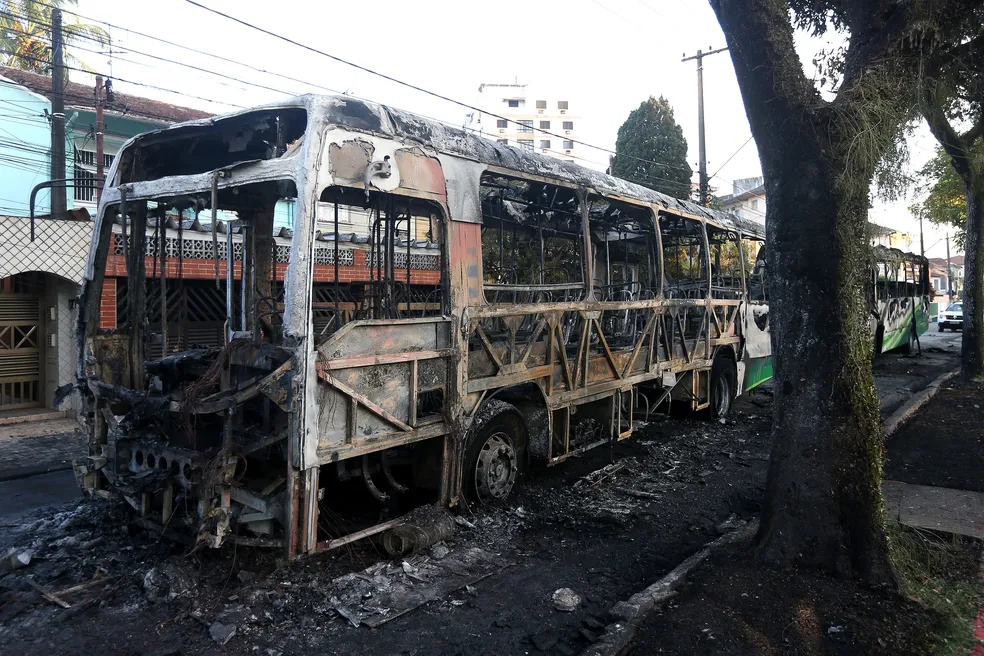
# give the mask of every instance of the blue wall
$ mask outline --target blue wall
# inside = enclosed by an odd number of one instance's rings
[[[0,214],[18,216],[29,216],[29,194],[34,185],[50,178],[50,126],[43,113],[51,110],[49,102],[4,78],[0,78]],[[38,213],[46,213],[50,210],[48,191],[41,191],[38,196],[37,209]]]

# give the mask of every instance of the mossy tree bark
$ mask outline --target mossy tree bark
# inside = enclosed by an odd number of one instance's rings
[[[767,262],[775,384],[772,448],[759,541],[760,552],[767,562],[781,566],[802,566],[855,575],[871,583],[896,583],[883,524],[881,481],[883,449],[878,400],[871,370],[872,343],[863,284],[870,274],[867,217],[870,184],[878,161],[889,148],[913,106],[921,54],[918,47],[928,30],[935,35],[949,8],[929,3],[858,0],[849,3],[770,0],[709,0],[725,33],[763,169],[767,198]],[[829,11],[850,35],[839,88],[833,101],[825,101],[805,74],[795,49],[793,19],[826,26]]]

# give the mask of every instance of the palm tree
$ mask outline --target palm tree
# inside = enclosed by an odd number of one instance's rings
[[[51,18],[54,7],[77,6],[77,0],[0,0],[0,61],[3,65],[43,74],[48,73],[52,56],[50,39],[51,33]],[[102,45],[109,44],[109,36],[100,26],[80,22],[77,16],[67,13],[63,21],[63,38],[66,45],[87,41]],[[91,71],[89,67],[77,58],[65,52],[66,65]]]

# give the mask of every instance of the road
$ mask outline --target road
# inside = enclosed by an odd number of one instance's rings
[[[961,332],[938,333],[932,329],[921,337],[923,355],[909,356],[894,352],[882,355],[874,363],[876,383],[882,402],[882,413],[884,417],[892,412],[914,393],[924,388],[940,374],[957,366],[960,346]],[[0,482],[0,522],[9,523],[25,513],[41,508],[60,505],[78,498],[79,492],[72,471],[58,471],[37,476]]]

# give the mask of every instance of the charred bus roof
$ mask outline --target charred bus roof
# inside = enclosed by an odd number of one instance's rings
[[[238,112],[179,124],[133,137],[122,149],[113,179],[115,185],[164,177],[204,173],[224,166],[274,159],[289,153],[289,145],[301,139],[311,125],[331,126],[413,142],[422,147],[486,165],[547,178],[606,194],[646,202],[673,212],[702,218],[745,235],[765,239],[764,224],[669,196],[640,185],[575,164],[496,142],[458,128],[399,109],[347,96],[309,94]],[[177,162],[168,167],[154,166],[158,161],[176,158]]]

